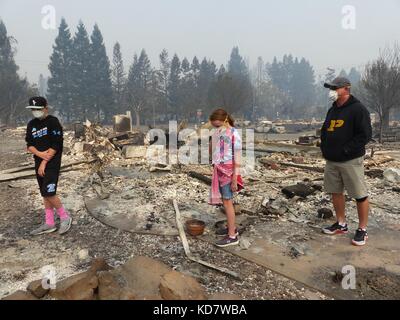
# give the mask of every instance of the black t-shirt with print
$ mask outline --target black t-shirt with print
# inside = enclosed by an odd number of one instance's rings
[[[45,119],[39,119],[35,118],[30,121],[27,126],[26,139],[27,147],[33,146],[39,151],[45,151],[50,148],[56,150],[56,154],[48,163],[46,167],[47,168],[59,169],[61,164],[61,160],[63,145],[63,132],[62,127],[58,119],[52,115],[48,115]],[[36,169],[39,166],[42,160],[41,158],[34,156]]]

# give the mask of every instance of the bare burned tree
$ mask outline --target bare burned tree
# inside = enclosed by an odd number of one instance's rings
[[[393,109],[399,107],[400,103],[400,48],[398,44],[396,44],[392,47],[388,47],[382,50],[378,58],[367,65],[361,80],[358,93],[368,107],[369,107],[378,114],[380,122],[379,133],[379,140],[381,144],[383,134],[389,127],[390,114]]]

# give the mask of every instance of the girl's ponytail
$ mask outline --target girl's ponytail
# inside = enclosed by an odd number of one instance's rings
[[[228,122],[231,127],[234,127],[234,121],[233,117],[229,114],[223,109],[219,108],[221,109],[217,109],[210,115],[209,120],[211,121],[220,120],[218,121],[223,121],[225,126]]]

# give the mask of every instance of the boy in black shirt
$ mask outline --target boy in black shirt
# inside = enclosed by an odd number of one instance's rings
[[[27,109],[31,109],[34,117],[27,125],[26,138],[27,150],[34,155],[36,176],[44,203],[46,220],[44,224],[31,232],[31,235],[38,235],[53,232],[57,230],[54,220],[54,209],[56,209],[61,221],[59,230],[59,234],[64,234],[71,228],[72,219],[62,205],[60,200],[56,193],[59,174],[60,170],[63,145],[63,133],[62,128],[57,118],[48,114],[48,107],[47,100],[42,97],[31,97]]]

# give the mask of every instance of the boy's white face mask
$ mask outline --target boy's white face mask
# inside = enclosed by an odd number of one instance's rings
[[[339,97],[338,92],[335,90],[330,90],[329,93],[329,100],[333,102],[337,101]]]
[[[32,110],[32,113],[34,117],[40,119],[44,118],[45,113],[44,112],[43,110]]]

